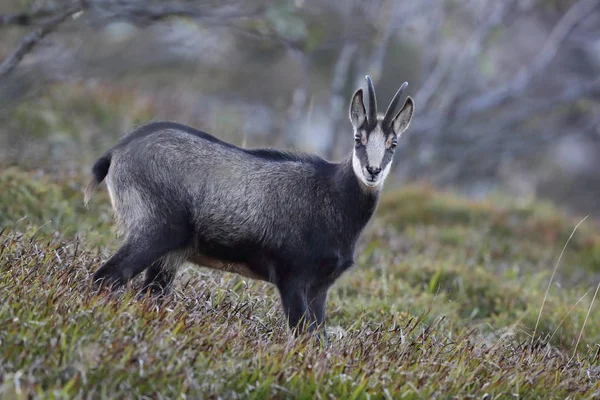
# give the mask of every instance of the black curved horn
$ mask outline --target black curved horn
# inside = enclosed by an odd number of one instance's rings
[[[372,127],[377,124],[377,108],[375,92],[374,86],[370,76],[366,75],[365,79],[366,79],[368,84],[369,104],[368,116],[367,117],[368,125]]]
[[[382,123],[382,127],[389,127],[394,117],[394,112],[397,107],[404,90],[407,86],[409,84],[405,81],[398,90],[394,96],[386,112]]]

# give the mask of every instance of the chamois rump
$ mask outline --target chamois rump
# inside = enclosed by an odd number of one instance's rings
[[[414,101],[408,96],[399,112],[395,112],[407,82],[397,91],[385,114],[378,114],[373,83],[367,75],[369,103],[368,114],[364,105],[362,88],[352,95],[349,116],[353,129],[353,148],[348,157],[340,163],[333,163],[316,156],[270,149],[247,149],[237,147],[191,127],[172,122],[155,122],[142,126],[123,138],[97,161],[92,169],[93,177],[85,192],[86,205],[94,189],[105,177],[118,229],[123,235],[125,244],[93,275],[94,287],[119,287],[145,270],[144,290],[160,296],[169,289],[180,266],[185,262],[231,272],[273,283],[278,289],[289,326],[298,332],[324,325],[327,292],[334,281],[353,264],[356,242],[361,232],[376,210],[379,194],[391,166],[398,138],[408,127],[414,112]]]

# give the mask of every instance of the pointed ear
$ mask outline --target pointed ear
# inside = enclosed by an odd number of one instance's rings
[[[394,118],[392,122],[392,129],[396,135],[400,136],[408,127],[412,119],[414,113],[415,107],[413,99],[408,96],[401,110],[397,114]]]
[[[363,100],[363,89],[358,89],[354,94],[352,98],[349,113],[350,120],[354,128],[357,129],[361,128],[366,121],[366,112]]]

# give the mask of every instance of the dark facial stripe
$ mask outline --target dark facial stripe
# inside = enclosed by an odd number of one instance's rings
[[[386,146],[389,136],[394,134],[391,132],[387,132],[387,135],[382,135],[379,125],[375,129],[368,131],[365,135],[367,139],[365,144],[362,143],[355,145],[355,154],[360,163],[361,168],[366,168],[367,166],[377,168],[381,168],[382,172],[391,163],[394,155],[393,150]],[[378,152],[376,148],[371,148],[370,152],[368,149],[369,145],[376,145],[383,149],[383,155],[381,158],[381,153],[377,154]],[[377,155],[377,160],[369,160],[369,154],[373,155]],[[375,140],[381,141],[381,143],[374,143]]]

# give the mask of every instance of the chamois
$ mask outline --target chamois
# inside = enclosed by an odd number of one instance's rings
[[[93,275],[94,287],[119,287],[146,269],[144,290],[160,296],[169,289],[179,268],[185,261],[274,283],[279,291],[283,308],[290,328],[302,331],[324,325],[327,292],[335,280],[353,264],[355,247],[359,235],[374,213],[383,183],[390,170],[398,138],[408,127],[414,112],[414,101],[408,96],[399,112],[394,114],[407,82],[397,91],[385,114],[378,114],[374,87],[371,78],[367,76],[369,107],[367,114],[363,100],[363,89],[358,89],[352,96],[349,112],[354,141],[352,153],[340,163],[333,163],[316,156],[270,149],[247,149],[237,147],[191,127],[173,122],[155,122],[142,126],[123,138],[93,165],[93,176],[85,192],[86,205],[94,189],[105,177],[118,229],[124,235],[124,245]]]

